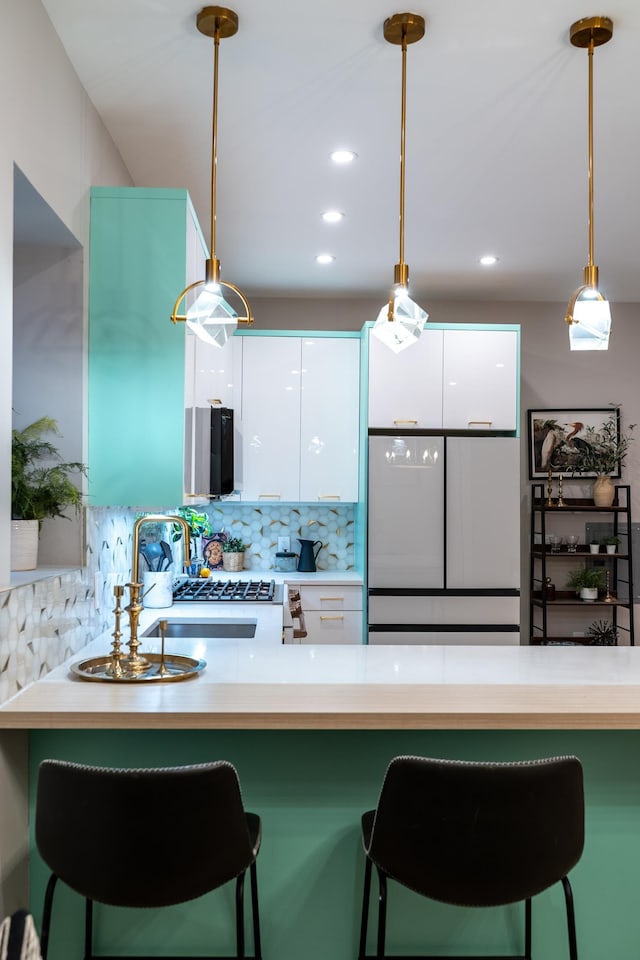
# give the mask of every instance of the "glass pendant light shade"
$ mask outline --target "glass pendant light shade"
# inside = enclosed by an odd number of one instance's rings
[[[608,346],[611,327],[611,315],[609,302],[600,295],[594,298],[592,290],[590,296],[583,294],[576,299],[573,311],[573,320],[569,325],[570,350],[607,350]]]
[[[186,314],[186,326],[203,341],[219,347],[223,347],[227,340],[234,332],[237,326],[238,316],[236,312],[224,298],[219,286],[212,289],[204,288]]]
[[[409,297],[405,289],[401,289],[394,294],[392,300],[381,309],[375,322],[372,333],[394,352],[399,353],[418,340],[429,315]]]

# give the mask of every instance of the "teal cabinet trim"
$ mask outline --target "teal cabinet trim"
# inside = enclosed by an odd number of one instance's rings
[[[186,281],[186,227],[192,209],[186,191],[94,188],[91,199],[89,328],[89,415],[88,420],[89,504],[158,507],[182,501],[184,408],[184,328],[170,323],[171,310]]]

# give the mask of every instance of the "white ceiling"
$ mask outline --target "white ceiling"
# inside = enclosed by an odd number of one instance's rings
[[[384,0],[236,0],[239,33],[221,42],[217,214],[217,250],[224,278],[242,287],[247,295],[386,296],[398,255],[401,51],[383,40],[382,25],[386,16],[407,10],[426,16],[427,36],[408,50],[406,220],[405,258],[410,267],[412,292],[426,309],[436,299],[565,300],[580,283],[588,251],[587,108],[588,53],[569,45],[569,26],[580,17],[603,14],[614,18],[614,39],[595,51],[595,251],[602,287],[612,301],[640,301],[640,3],[636,0],[611,0],[604,11],[585,8],[583,0],[542,0],[531,8],[519,0],[417,0],[406,6]],[[42,0],[82,82],[120,150],[136,186],[188,187],[206,236],[210,218],[211,123],[213,44],[196,30],[196,0]],[[351,146],[359,158],[349,169],[332,167],[327,154],[337,146]],[[331,206],[347,213],[342,225],[327,226],[319,213]],[[328,250],[337,256],[331,267],[318,267],[313,256]],[[478,257],[491,251],[501,259],[493,269],[479,267]]]

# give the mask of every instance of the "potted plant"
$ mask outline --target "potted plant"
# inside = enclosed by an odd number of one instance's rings
[[[611,536],[606,536],[601,539],[601,544],[605,546],[606,552],[609,554],[615,554],[617,546],[620,542],[620,540],[617,536],[609,535]]]
[[[37,567],[38,537],[42,521],[47,518],[63,517],[67,508],[72,507],[78,511],[82,503],[82,492],[70,478],[72,474],[86,474],[86,466],[78,462],[65,462],[57,449],[50,440],[44,439],[49,434],[60,435],[56,420],[48,417],[43,417],[21,430],[12,429],[12,448],[11,505],[12,519],[11,570],[31,570]]]
[[[600,543],[596,540],[592,540],[589,544],[590,553],[595,554],[600,553]]]
[[[247,546],[240,537],[232,537],[223,542],[223,569],[227,571],[238,571],[243,569],[244,561],[244,556]]]
[[[615,491],[611,475],[618,472],[624,462],[629,451],[629,445],[633,439],[632,434],[636,424],[631,424],[626,434],[619,432],[619,416],[617,412],[610,416],[595,433],[592,437],[587,436],[581,444],[572,468],[572,473],[596,474],[593,491],[594,502],[596,506],[608,507],[612,505]]]
[[[597,600],[599,589],[604,589],[605,585],[605,571],[603,567],[585,567],[574,570],[570,574],[567,581],[567,587],[579,593],[581,599],[585,601],[592,601]]]

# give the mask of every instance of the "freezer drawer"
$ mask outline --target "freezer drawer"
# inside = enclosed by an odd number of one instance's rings
[[[510,624],[518,626],[520,618],[520,598],[516,596],[371,596],[369,600],[369,624],[411,624],[422,625],[426,624],[449,625]]]

